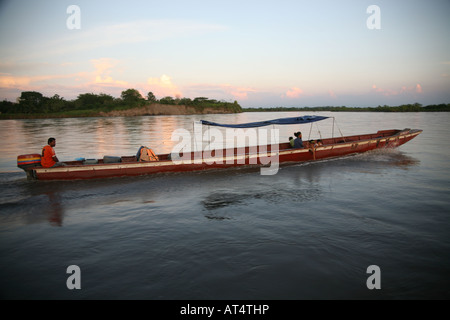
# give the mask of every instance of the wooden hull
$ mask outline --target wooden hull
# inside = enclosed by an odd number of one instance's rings
[[[288,143],[280,143],[277,148],[270,146],[237,148],[234,149],[198,152],[181,155],[181,159],[170,159],[168,154],[158,155],[161,161],[147,162],[138,162],[132,157],[122,157],[122,162],[116,163],[104,163],[100,159],[98,164],[85,164],[76,161],[66,162],[66,166],[53,168],[33,167],[23,168],[27,173],[29,179],[48,180],[63,180],[92,179],[144,175],[169,172],[186,172],[213,169],[220,169],[245,166],[272,166],[276,160],[277,164],[311,161],[370,151],[376,149],[397,147],[407,142],[420,134],[422,130],[404,129],[406,130],[390,130],[380,131],[374,134],[369,134],[336,138],[323,139],[323,145],[315,148],[306,141],[303,149],[292,149]]]

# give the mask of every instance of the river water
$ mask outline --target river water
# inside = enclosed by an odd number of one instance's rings
[[[49,137],[57,138],[56,153],[61,161],[79,158],[100,158],[104,156],[134,155],[141,145],[147,145],[159,153],[170,152],[177,142],[170,140],[175,129],[192,131],[194,122],[201,119],[226,123],[250,122],[300,115],[292,112],[278,113],[249,113],[222,115],[165,116],[28,120],[0,120],[1,146],[0,165],[0,298],[5,299],[270,299],[450,299],[450,168],[449,159],[450,113],[342,113],[320,112],[316,115],[335,116],[337,127],[346,135],[375,132],[382,129],[416,128],[425,130],[422,134],[399,148],[311,163],[282,166],[276,175],[261,175],[259,169],[236,169],[85,181],[27,181],[24,172],[15,166],[18,154],[38,153]],[[332,121],[326,120],[316,126],[287,126],[279,129],[280,138],[284,139],[301,129],[304,139],[329,136]],[[81,289],[68,290],[66,282],[71,275],[66,268],[75,264],[80,270]],[[373,265],[379,266],[378,279],[382,289],[368,290],[367,279],[373,275],[366,270]]]

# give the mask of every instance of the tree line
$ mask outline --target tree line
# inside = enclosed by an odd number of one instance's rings
[[[87,115],[100,112],[107,112],[115,110],[124,110],[139,107],[143,107],[153,103],[157,103],[171,105],[182,105],[191,106],[197,109],[201,110],[205,108],[224,108],[234,112],[243,112],[241,107],[235,100],[234,103],[216,100],[203,97],[199,97],[194,99],[186,98],[175,98],[168,96],[162,98],[158,100],[152,92],[148,92],[145,98],[135,89],[128,89],[121,92],[120,98],[116,98],[110,95],[102,93],[98,94],[92,93],[87,93],[79,94],[75,100],[66,100],[62,97],[56,94],[51,97],[46,97],[42,93],[34,91],[26,91],[22,92],[15,102],[4,100],[0,102],[0,113],[2,116],[22,114],[27,115],[43,115],[58,114]]]
[[[424,106],[418,103],[412,104],[406,104],[398,106],[388,106],[386,105],[374,107],[357,107],[335,106],[311,107],[280,107],[258,108],[244,108],[243,111],[246,112],[266,112],[289,111],[300,111],[304,112],[315,111],[323,111],[346,112],[427,112],[446,112],[450,111],[450,104],[446,104],[430,105]]]

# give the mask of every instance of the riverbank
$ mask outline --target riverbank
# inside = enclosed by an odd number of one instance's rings
[[[180,115],[203,114],[224,114],[235,113],[237,112],[229,108],[221,107],[212,107],[198,108],[192,106],[180,105],[170,105],[154,103],[153,104],[147,105],[143,107],[138,107],[125,110],[115,110],[107,112],[100,112],[99,116],[111,117],[112,116],[130,116],[163,115]]]
[[[0,114],[0,120],[13,119],[34,119],[57,118],[97,117],[109,117],[128,116],[126,117],[141,116],[168,115],[181,115],[204,114],[225,114],[238,113],[242,111],[227,107],[204,107],[180,105],[171,105],[155,103],[127,109],[117,109],[108,111],[90,110],[73,110],[55,113],[18,113]]]
[[[241,113],[242,109],[237,101],[232,102],[220,101],[203,97],[197,97],[193,99],[177,97],[175,99],[169,96],[157,100],[153,93],[149,92],[145,98],[136,89],[129,89],[122,92],[120,97],[116,98],[110,95],[90,93],[79,94],[77,98],[73,100],[66,100],[57,94],[51,97],[46,97],[42,93],[33,91],[25,91],[18,97],[16,102],[4,100],[0,102],[0,119],[30,119],[53,118],[96,117],[131,116],[160,115],[176,115]]]
[[[288,111],[307,112],[316,111],[339,112],[450,112],[450,104],[429,105],[425,106],[418,103],[412,104],[406,104],[398,106],[387,106],[387,105],[375,107],[357,107],[335,106],[313,107],[280,107],[258,108],[243,108],[243,112],[284,112]]]

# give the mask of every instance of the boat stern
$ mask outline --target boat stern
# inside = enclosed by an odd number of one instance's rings
[[[41,155],[39,154],[28,154],[24,155],[19,155],[17,158],[17,166],[25,171],[27,175],[27,179],[30,180],[35,180],[36,178],[35,172],[34,168],[42,166],[41,165]]]

